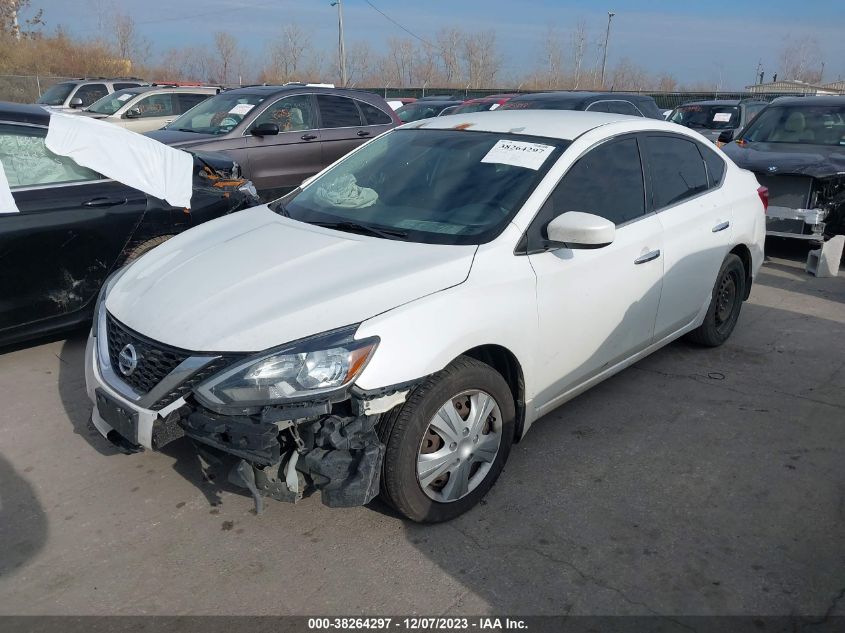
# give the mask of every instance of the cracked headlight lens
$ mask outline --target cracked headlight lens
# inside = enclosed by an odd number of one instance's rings
[[[319,335],[272,350],[250,358],[214,376],[197,387],[195,394],[200,401],[211,408],[236,406],[243,407],[268,405],[292,399],[299,399],[340,389],[352,382],[361,372],[378,344],[377,337],[360,340],[352,339],[355,328],[341,330]]]

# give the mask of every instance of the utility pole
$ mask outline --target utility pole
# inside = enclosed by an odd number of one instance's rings
[[[605,42],[604,44],[603,59],[601,75],[601,87],[604,88],[605,75],[607,58],[608,45],[611,22],[612,18],[617,14],[609,11],[608,14],[608,19]]]
[[[339,38],[338,43],[339,59],[339,63],[341,75],[341,81],[342,87],[346,87],[348,81],[347,76],[345,49],[343,23],[343,19],[342,0],[334,0],[331,4],[331,6],[337,6],[338,10],[338,34]]]

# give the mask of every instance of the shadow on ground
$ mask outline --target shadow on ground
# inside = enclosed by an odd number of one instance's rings
[[[0,454],[0,578],[10,575],[22,567],[40,551],[46,542],[48,530],[48,520],[31,484]],[[25,473],[38,466],[32,465],[25,468]]]

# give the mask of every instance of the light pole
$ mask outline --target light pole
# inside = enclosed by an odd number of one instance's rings
[[[331,2],[331,6],[337,6],[338,10],[338,27],[339,41],[338,39],[339,61],[342,87],[346,87],[347,83],[347,74],[345,50],[343,22],[342,0],[336,0]]]
[[[607,58],[608,45],[611,22],[612,18],[617,14],[609,11],[608,14],[608,18],[605,42],[604,44],[603,59],[601,75],[601,87],[604,88],[605,75]]]

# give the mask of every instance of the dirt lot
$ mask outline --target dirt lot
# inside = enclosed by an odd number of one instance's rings
[[[480,507],[450,524],[424,528],[402,522],[381,505],[345,510],[325,509],[316,495],[295,506],[271,502],[264,516],[253,516],[251,500],[225,484],[205,481],[189,447],[177,442],[161,454],[118,455],[88,424],[90,407],[84,392],[82,335],[0,355],[0,614],[121,614],[488,614],[845,614],[845,277],[818,280],[803,273],[799,252],[792,247],[766,264],[730,343],[712,351],[677,342],[542,419],[514,451],[500,481]]]

